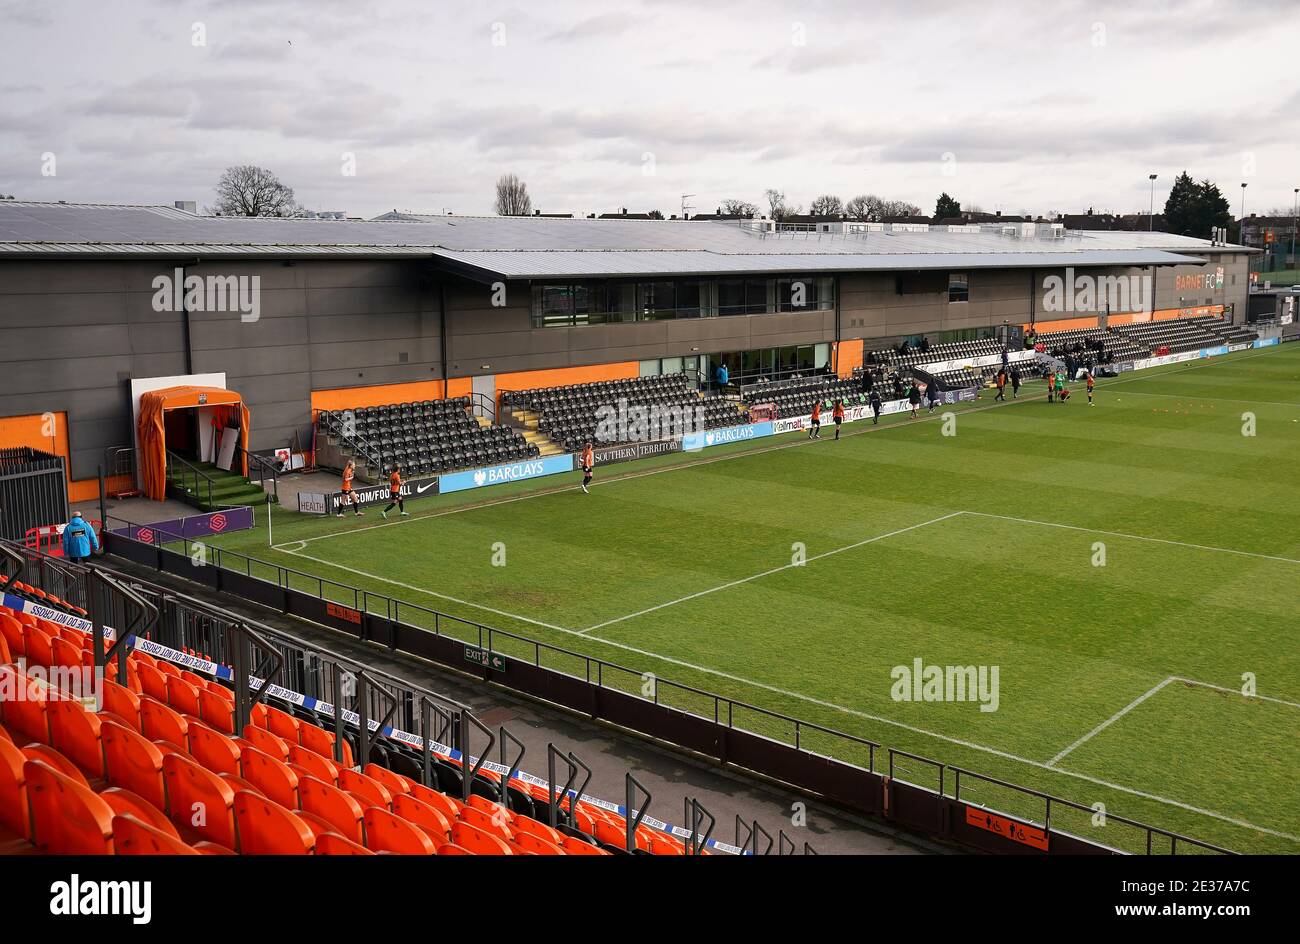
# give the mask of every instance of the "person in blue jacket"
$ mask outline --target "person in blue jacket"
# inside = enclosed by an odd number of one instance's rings
[[[720,364],[716,372],[718,387],[727,387],[729,380],[729,370],[725,364]]]
[[[74,511],[70,522],[65,526],[62,536],[62,546],[65,557],[75,562],[88,560],[92,553],[99,551],[99,542],[93,526],[84,520],[80,511]]]

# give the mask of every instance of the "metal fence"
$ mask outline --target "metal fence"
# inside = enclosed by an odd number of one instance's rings
[[[1086,819],[1075,824],[1064,813],[1095,810],[1066,799],[892,748],[887,749],[887,768],[876,770],[877,754],[885,749],[874,741],[734,699],[483,624],[232,551],[154,531],[152,546],[212,566],[353,611],[458,642],[489,657],[496,654],[603,689],[640,698],[651,704],[700,719],[724,729],[764,739],[798,751],[843,763],[886,780],[909,784],[942,798],[1015,816],[1074,840],[1089,835]],[[1136,821],[1110,815],[1107,821],[1131,829],[1113,848],[1128,852],[1232,854],[1229,850]],[[1098,839],[1081,840],[1099,846]],[[773,772],[750,768],[772,777]]]
[[[66,522],[68,516],[67,487],[64,458],[27,447],[0,449],[0,539],[22,540],[28,529]]]

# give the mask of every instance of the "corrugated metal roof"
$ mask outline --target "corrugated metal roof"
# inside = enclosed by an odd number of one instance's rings
[[[536,217],[469,217],[412,215],[373,221],[204,217],[167,207],[35,203],[0,200],[0,253],[12,256],[273,256],[435,257],[506,277],[545,277],[551,275],[636,275],[782,271],[786,272],[1085,265],[1162,265],[1203,261],[1181,255],[1201,253],[1210,248],[1208,241],[1162,233],[1072,232],[1062,237],[1014,237],[995,232],[877,232],[861,234],[762,233],[728,222],[601,220]],[[1213,252],[1246,251],[1240,247],[1214,247]]]
[[[723,254],[700,251],[604,251],[586,252],[462,251],[438,250],[438,258],[507,278],[543,278],[555,276],[628,276],[661,274],[678,276],[756,272],[779,272],[826,273],[856,271],[892,271],[916,269],[965,270],[979,268],[1178,265],[1204,262],[1201,258],[1155,250],[1083,250],[1054,252],[956,252],[915,254],[895,253],[879,254],[853,253],[817,254]]]

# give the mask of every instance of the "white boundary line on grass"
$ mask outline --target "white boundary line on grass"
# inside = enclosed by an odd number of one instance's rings
[[[298,541],[272,545],[272,550],[283,550],[290,544],[307,544],[317,541],[388,527],[413,524],[455,514],[484,509],[576,490],[581,487],[575,484],[540,490],[506,498],[474,503],[399,520],[330,532]],[[607,479],[594,481],[589,487],[593,488],[612,485],[663,473],[684,470],[745,457],[761,455],[769,452],[809,445],[814,442],[829,442],[833,440],[809,440],[805,435],[795,440],[657,468],[617,475]],[[902,420],[855,430],[844,430],[843,438],[911,426],[924,421],[941,419],[943,414],[924,414],[913,420]],[[1033,397],[1001,403],[990,403],[961,410],[959,415],[968,415],[1023,402],[1033,402]]]
[[[1225,548],[1131,534],[1098,528],[1084,527],[1037,520],[1005,515],[972,511],[966,511],[962,514],[1055,528],[1123,538],[1139,541],[1184,547],[1193,549],[1224,553],[1291,564],[1300,564],[1300,559],[1291,558],[1229,548]]]
[[[1085,743],[1167,686],[1176,679],[1171,675],[1148,690],[1119,711],[1076,740],[1048,761],[1045,765],[1050,768],[1054,766],[1067,755]]]
[[[804,694],[608,639],[584,634],[580,631],[558,626],[549,626],[529,620],[536,624],[669,664],[721,678],[852,716],[876,722],[1005,759],[1183,810],[1300,844],[1300,837],[1258,825],[1246,820],[1059,767],[1053,767],[1043,762],[866,712]],[[352,568],[345,568],[365,577],[394,584],[437,596],[441,595]],[[321,561],[337,568],[341,565]]]
[[[425,594],[594,641],[618,649],[797,700],[996,756],[1012,761],[1183,810],[1300,844],[1299,836],[1264,827],[1246,820],[1038,761],[803,694],[607,639],[585,634],[591,630],[577,630],[550,624],[472,603],[298,552],[284,552]],[[1100,530],[976,512],[957,512],[943,518],[967,514],[1095,533],[1294,563],[1299,561],[1254,553]],[[491,502],[469,505],[411,519],[326,534],[302,543],[373,528],[402,524],[559,493],[578,486],[536,492]],[[760,449],[733,453],[710,459],[670,466],[607,480],[601,484],[606,484],[804,445],[807,440],[797,440]],[[1105,384],[1106,388],[1130,382],[1215,366],[1224,366],[1229,361],[1210,361],[1146,377],[1130,376]],[[1175,676],[1175,680],[1237,694],[1234,690]],[[864,429],[862,433],[904,427],[912,423],[893,423]],[[972,413],[1009,405],[1004,402],[962,411]],[[1265,350],[1233,359],[1234,362],[1275,352]],[[1300,704],[1266,696],[1251,696],[1298,707]],[[1033,397],[1008,402],[1033,402]],[[926,522],[906,530],[934,523]]]
[[[536,626],[568,633],[577,633],[574,630],[481,604],[461,599],[387,577],[383,577],[363,571],[350,565],[344,565],[300,552],[284,551],[290,554],[344,570],[370,579],[377,580],[444,600]]]
[[[1300,408],[1300,403],[1293,403],[1278,401],[1262,401],[1233,398],[1197,396],[1192,396],[1184,394],[1166,393],[1153,393],[1137,391],[1128,391],[1125,395],[1131,396],[1133,395],[1158,398],[1215,402],[1223,402]]]
[[[291,544],[306,544],[335,537],[381,528],[421,522],[449,515],[487,508],[576,490],[579,485],[565,485],[501,499],[468,504],[429,514],[422,514],[399,520],[330,532],[298,541],[271,546],[273,550],[282,550]],[[792,441],[749,450],[738,451],[715,457],[665,466],[649,470],[621,475],[592,483],[591,487],[604,486],[666,472],[676,471],[810,444],[805,436]],[[1148,376],[1135,372],[1099,385],[1098,389],[1104,391],[1116,386],[1137,381],[1146,381],[1187,371],[1219,366],[1273,353],[1271,347],[1225,361],[1216,358],[1172,370],[1156,368],[1159,372]],[[854,430],[844,430],[844,438],[892,429],[906,428],[920,422],[942,418],[942,414],[925,414],[914,420],[901,420]],[[999,403],[994,402],[961,410],[959,415],[969,415],[1018,403],[1039,402],[1037,397],[1028,396]]]
[[[738,579],[673,600],[666,602],[629,614],[601,622],[575,632],[582,634],[647,614],[658,610],[747,583],[760,578],[805,565],[814,561],[852,550],[889,538],[942,522],[963,514],[959,511],[943,515],[930,520],[905,527],[809,557],[799,563],[789,563],[751,576]]]
[[[1267,701],[1294,708],[1300,709],[1300,702],[1296,702],[1274,697],[1256,694],[1248,696],[1238,690],[1214,684],[1177,676],[1173,676],[1170,680],[1190,685],[1207,688],[1245,698]]]

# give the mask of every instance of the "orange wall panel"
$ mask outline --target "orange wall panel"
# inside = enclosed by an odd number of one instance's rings
[[[1031,327],[1040,333],[1067,330],[1085,329],[1098,327],[1099,323],[1097,316],[1048,321],[1039,321],[1032,324],[1025,324],[1021,327],[1027,330]]]
[[[839,342],[836,347],[835,360],[835,367],[838,378],[850,378],[854,369],[863,366],[864,360],[864,340],[857,339]]]
[[[0,448],[28,447],[63,457],[70,474],[70,454],[67,430],[67,417],[65,411],[49,414],[35,414],[0,418]],[[96,500],[99,494],[98,479],[68,480],[68,500],[72,504]],[[106,479],[106,487],[109,491],[129,488],[133,483],[130,476],[119,476]]]
[[[634,378],[639,376],[639,361],[630,361],[591,366],[541,370],[498,374],[495,381],[498,392],[581,384],[609,380]]]

